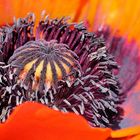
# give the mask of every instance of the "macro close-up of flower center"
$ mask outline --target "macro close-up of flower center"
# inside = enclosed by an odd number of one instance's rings
[[[124,4],[123,0],[114,1],[112,0],[107,1],[101,0],[73,0],[69,1],[55,0],[50,1],[48,0],[35,1],[29,0],[18,1],[10,0],[11,1],[0,2],[1,17],[0,22],[0,138],[7,140],[10,135],[12,140],[20,139],[23,140],[29,139],[36,140],[87,140],[96,139],[99,135],[99,140],[140,140],[140,112],[138,107],[140,99],[140,48],[139,25],[140,21],[138,17],[140,10],[139,6],[140,2],[136,0],[137,4],[133,4],[133,0],[127,0],[123,9],[122,5]],[[57,133],[54,136],[53,132]]]
[[[73,78],[77,75],[78,71],[78,67],[77,70],[74,67],[78,66],[78,64],[74,58],[71,53],[67,48],[68,46],[64,44],[58,44],[54,41],[47,42],[44,40],[38,40],[36,41],[30,41],[26,44],[20,48],[15,51],[13,55],[8,62],[14,69],[15,73],[23,83],[29,87],[29,85],[32,81],[31,89],[37,88],[36,86],[38,85],[38,90],[41,94],[46,86],[46,91],[52,87],[57,85],[59,80],[66,80],[71,84]],[[31,78],[35,77],[34,78],[34,79]]]
[[[119,67],[112,57],[108,52],[103,39],[101,36],[87,31],[86,27],[81,23],[68,23],[66,18],[56,19],[50,19],[47,17],[43,17],[34,31],[34,19],[35,15],[31,13],[26,17],[21,19],[17,19],[13,25],[4,27],[1,28],[1,79],[1,101],[2,99],[1,108],[1,120],[3,123],[15,107],[20,104],[27,101],[36,101],[63,112],[72,112],[83,115],[89,122],[93,126],[98,126],[102,127],[111,126],[113,122],[113,118],[117,118],[118,114],[118,108],[119,100],[121,96],[119,82],[116,77],[114,71]]]

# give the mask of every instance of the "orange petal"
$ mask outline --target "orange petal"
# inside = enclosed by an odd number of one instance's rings
[[[29,103],[29,102],[23,104],[16,108],[9,118],[5,123],[0,125],[0,139],[5,140],[34,140],[89,140],[94,139],[103,140],[107,139],[110,135],[111,131],[110,129],[96,128],[91,128],[88,124],[85,119],[84,119],[80,116],[70,113],[62,113],[58,111],[53,110],[43,105],[36,103]]]
[[[137,135],[131,138],[129,139],[132,140],[140,140],[140,135]]]
[[[140,79],[135,86],[134,89],[135,92],[139,92],[140,90]]]
[[[136,136],[140,135],[140,126],[134,126],[136,127],[125,128],[120,130],[112,131],[111,136],[113,138],[121,138],[133,136],[138,135]],[[134,139],[137,140],[139,139]]]
[[[38,0],[40,1],[34,0],[4,0],[6,1],[0,0],[0,17],[1,17],[0,21],[0,25],[2,24],[9,23],[13,22],[13,17],[23,17],[29,12],[34,12],[36,16],[38,22],[39,18],[40,20],[40,15],[43,10],[46,10],[46,14],[50,15],[51,18],[55,18],[59,17],[60,18],[64,16],[70,16],[72,20],[73,19],[77,20],[83,8],[87,2],[86,0]]]
[[[139,0],[135,0],[135,2],[132,0],[127,0],[124,4],[124,0],[108,0],[108,2],[105,1],[107,0],[39,0],[41,1],[33,0],[4,0],[0,0],[0,25],[2,24],[9,23],[13,22],[13,16],[19,17],[23,17],[29,12],[33,12],[36,14],[37,20],[37,22],[40,18],[40,14],[42,10],[46,10],[46,13],[50,15],[51,18],[53,18],[65,16],[70,16],[73,21],[81,21],[86,20],[90,26],[90,30],[95,30],[101,26],[102,25],[109,25],[112,29],[113,30],[118,30],[121,35],[126,35],[130,38],[134,37],[138,39],[139,38],[140,26],[139,27],[140,21],[139,15],[140,13],[140,2]]]
[[[132,0],[128,0],[124,2],[124,0],[108,0],[108,2],[105,1],[107,0],[101,0],[96,13],[97,14],[95,22],[94,29],[100,28],[98,27],[103,24],[108,25],[113,29],[111,30],[118,30],[121,35],[126,35],[130,38],[134,37],[135,38],[139,38],[140,26],[139,27],[140,21],[139,15],[140,13],[140,2],[139,0],[135,0],[135,2]]]

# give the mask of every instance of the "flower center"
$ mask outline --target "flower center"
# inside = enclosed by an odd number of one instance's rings
[[[16,50],[15,51],[12,57],[11,56],[8,62],[14,70],[15,74],[18,76],[18,80],[21,81],[32,89],[37,89],[41,91],[45,88],[49,89],[54,86],[57,87],[58,82],[61,81],[65,80],[66,81],[71,85],[79,72],[80,72],[80,66],[77,60],[78,58],[76,54],[70,50],[68,46],[64,44],[60,43],[58,45],[57,41],[53,40],[49,42],[48,42],[44,40],[38,40],[34,41],[30,41]]]

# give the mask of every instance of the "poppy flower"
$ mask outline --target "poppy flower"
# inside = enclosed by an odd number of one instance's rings
[[[25,103],[29,101],[34,102],[38,102],[47,106],[37,116],[42,117],[42,113],[45,118],[47,113],[52,111],[52,114],[48,114],[53,118],[53,114],[53,110],[46,108],[48,107],[61,112],[54,112],[60,114],[60,124],[54,122],[49,124],[51,129],[54,123],[59,128],[66,130],[79,129],[74,125],[66,127],[61,126],[63,117],[71,121],[71,112],[83,116],[87,121],[82,121],[83,118],[78,117],[74,115],[72,118],[78,119],[82,126],[83,130],[74,133],[71,137],[82,139],[78,136],[87,129],[87,133],[82,138],[86,137],[93,138],[100,133],[102,139],[138,139],[139,135],[139,127],[125,129],[114,131],[110,129],[94,128],[95,127],[110,127],[116,130],[121,124],[123,115],[127,118],[130,110],[125,105],[132,95],[132,89],[139,79],[140,73],[139,68],[140,66],[138,33],[139,29],[138,26],[139,20],[136,20],[139,12],[139,6],[130,14],[129,10],[133,2],[131,0],[126,2],[126,8],[121,9],[122,1],[110,1],[110,3],[103,1],[65,1],[62,5],[62,1],[44,1],[32,3],[32,1],[12,1],[1,2],[2,11],[5,12],[10,9],[11,13],[7,17],[0,21],[1,26],[0,35],[0,46],[1,50],[0,55],[0,97],[1,101],[0,106],[0,115],[2,135],[3,139],[8,139],[3,134],[7,132],[11,128],[13,133],[9,133],[15,140],[14,127],[21,122],[24,124],[19,127],[31,129],[29,125],[34,127],[35,131],[40,131],[44,127],[44,131],[40,132],[36,138],[33,137],[33,130],[30,138],[28,133],[24,139],[39,139],[41,134],[42,139],[48,137],[50,140],[53,131],[42,125],[43,119],[38,119],[29,107],[34,108],[37,113],[41,106],[39,104]],[[116,24],[116,20],[120,18],[120,11],[122,11],[122,16],[123,20]],[[24,115],[24,110],[28,110],[26,113],[31,115],[26,118],[19,117]],[[43,12],[40,17],[39,15],[43,8],[50,15],[50,17]],[[37,121],[36,125],[30,122],[32,118]],[[68,139],[67,133],[62,139]],[[26,12],[30,12],[28,15],[24,17]],[[128,25],[128,18],[132,20]],[[22,5],[24,10],[18,8]],[[84,23],[78,23],[81,19]],[[41,125],[39,129],[35,127],[39,125]],[[46,132],[46,135],[42,135],[42,132]],[[15,16],[14,21],[10,20]],[[6,21],[10,25],[5,25]],[[71,17],[70,21],[67,16]],[[135,109],[132,113],[136,113]],[[73,121],[68,123],[76,123]],[[49,135],[46,131],[50,131]],[[63,114],[65,111],[67,115]],[[137,120],[139,123],[139,116]],[[53,140],[59,136],[54,137]],[[90,135],[91,132],[94,136]],[[46,121],[46,124],[50,122]]]

